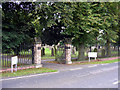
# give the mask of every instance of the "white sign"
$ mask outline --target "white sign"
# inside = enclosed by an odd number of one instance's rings
[[[17,71],[17,66],[18,58],[19,57],[15,56],[11,58],[11,72],[13,72],[13,65],[15,65],[15,71]]]
[[[90,63],[90,57],[94,57],[96,61],[97,53],[98,52],[88,52],[89,61]]]
[[[18,60],[18,58],[19,57],[16,56],[12,57],[11,61],[12,60],[11,64],[13,64],[11,65],[17,64]]]

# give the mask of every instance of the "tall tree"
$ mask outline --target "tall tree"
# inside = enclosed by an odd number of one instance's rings
[[[34,38],[34,29],[32,25],[30,23],[32,20],[34,18],[28,15],[34,10],[34,7],[32,3],[28,2],[15,3],[13,2],[4,2],[6,3],[2,3],[2,43],[3,41],[2,46],[3,46],[2,48],[3,52],[7,50],[11,51],[17,49],[15,48],[19,48],[19,45],[26,42],[30,43],[34,40],[31,38]]]
[[[106,3],[102,3],[103,7],[102,11],[103,10],[102,16],[103,22],[102,28],[103,27],[104,32],[103,35],[104,33],[103,37],[106,42],[106,56],[110,56],[111,55],[110,51],[111,53],[110,49],[110,46],[111,42],[115,42],[115,40],[118,36],[117,35],[117,24],[118,24],[117,20],[118,14],[117,15],[118,9],[117,10],[118,3],[115,3],[111,2],[113,3],[108,2]]]
[[[94,40],[94,42],[99,33],[99,27],[101,26],[100,21],[101,23],[101,19],[98,17],[100,17],[100,13],[97,12],[99,12],[101,8],[99,7],[101,7],[99,3],[85,3],[81,2],[83,3],[79,2],[80,3],[76,2],[78,3],[72,3],[71,7],[73,8],[73,13],[72,11],[73,16],[73,20],[72,18],[73,24],[70,24],[67,29],[65,33],[67,34],[68,33],[72,35],[73,35],[73,39],[72,37],[73,42],[78,48],[78,52],[79,52],[78,56],[78,60],[82,60],[85,59],[84,54],[85,48],[85,44],[87,44],[90,40]]]

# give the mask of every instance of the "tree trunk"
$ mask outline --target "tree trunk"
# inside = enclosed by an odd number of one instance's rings
[[[99,44],[98,49],[100,49],[100,45]]]
[[[118,43],[118,56],[120,56],[120,48],[119,50],[120,46]],[[120,58],[119,57],[119,59],[120,59]]]
[[[45,48],[43,47],[41,51],[41,56],[44,56],[45,54]]]
[[[116,50],[116,46],[114,44],[114,50]]]
[[[34,64],[34,46],[32,46],[32,64]]]
[[[57,61],[57,50],[56,45],[54,45],[55,57],[55,61]]]
[[[96,49],[98,47],[97,42],[97,36],[96,39]]]
[[[105,57],[105,51],[104,47],[101,51],[101,56],[104,57]]]
[[[15,55],[19,55],[19,51],[15,51]],[[24,52],[25,52],[25,51],[24,50]]]
[[[54,56],[54,49],[52,47],[51,52],[51,56]]]
[[[90,52],[92,52],[92,49],[90,45],[89,50],[90,48]]]
[[[45,48],[43,46],[43,55],[45,55]]]
[[[72,49],[72,54],[76,55],[75,54],[75,51],[76,53],[75,48],[74,46]]]
[[[84,56],[85,49],[84,48],[84,44],[79,44],[78,47],[78,60],[85,60],[85,54]]]
[[[21,48],[18,48],[14,49],[14,51],[15,55],[19,55],[20,49]],[[25,51],[24,50],[24,52],[25,52]]]
[[[107,40],[106,47],[106,55],[107,57],[111,56],[110,46],[110,42],[111,41]]]

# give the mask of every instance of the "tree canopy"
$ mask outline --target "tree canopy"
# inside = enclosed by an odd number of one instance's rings
[[[92,3],[86,2],[22,2],[18,3],[14,2],[6,2],[2,4],[2,21],[3,25],[2,26],[3,33],[2,37],[3,45],[3,50],[10,50],[20,46],[20,44],[25,43],[34,43],[34,38],[36,37],[40,37],[43,44],[53,45],[57,45],[59,41],[60,41],[66,38],[70,38],[72,42],[72,44],[78,47],[80,52],[79,55],[82,54],[80,57],[84,56],[84,49],[82,49],[86,46],[96,45],[98,44],[110,46],[108,45],[112,42],[117,44],[119,40],[118,34],[119,36],[119,19],[118,21],[119,13],[119,3],[117,2],[90,2]]]

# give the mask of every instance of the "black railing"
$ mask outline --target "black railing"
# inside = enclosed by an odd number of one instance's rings
[[[18,56],[18,67],[22,67],[26,65],[29,65],[34,64],[34,45],[28,45],[25,44],[21,45],[17,48],[13,50],[11,50],[11,52],[2,53],[1,56],[1,63],[2,69],[10,68],[11,66],[11,57],[16,56]]]

